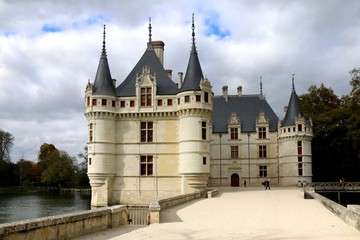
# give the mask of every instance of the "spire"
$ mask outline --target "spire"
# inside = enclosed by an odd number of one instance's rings
[[[99,63],[94,82],[94,85],[95,89],[93,93],[95,95],[106,95],[115,96],[115,87],[111,75],[110,71],[106,52],[105,29],[105,24],[104,26],[103,35],[102,50]]]
[[[151,45],[152,40],[152,36],[151,29],[152,31],[151,21],[151,17],[149,17],[149,28],[148,26],[149,32],[149,43],[147,44]]]
[[[202,71],[195,44],[195,30],[194,17],[194,13],[192,16],[192,45],[189,59],[187,69],[185,75],[184,81],[180,91],[199,90],[200,90],[200,82],[204,77]]]
[[[101,57],[107,58],[106,51],[106,40],[105,42],[106,33],[105,28],[106,30],[106,26],[104,23],[103,32],[103,40],[102,44],[103,42],[102,48]]]
[[[262,82],[262,76],[260,76],[260,95],[263,96]]]
[[[295,121],[296,117],[304,117],[303,110],[302,112],[301,104],[300,100],[295,91],[294,79],[294,75],[296,74],[292,74],[292,91],[289,102],[287,108],[286,114],[282,125],[285,126],[291,126],[295,125]]]

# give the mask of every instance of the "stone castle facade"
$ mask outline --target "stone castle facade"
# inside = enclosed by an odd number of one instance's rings
[[[87,84],[85,92],[85,113],[88,123],[88,174],[92,190],[92,206],[106,206],[116,204],[127,204],[148,203],[156,199],[200,191],[210,187],[223,186],[243,186],[245,182],[249,186],[259,186],[267,177],[273,185],[290,186],[312,181],[312,163],[311,154],[312,124],[304,118],[299,100],[294,87],[294,78],[290,99],[284,119],[279,120],[260,90],[260,94],[242,94],[242,88],[238,86],[236,95],[229,95],[227,86],[223,87],[222,96],[213,96],[211,81],[204,77],[195,44],[195,25],[192,21],[192,45],[185,76],[178,72],[177,83],[172,80],[171,71],[163,68],[164,42],[151,40],[151,24],[149,24],[149,42],[143,55],[126,78],[117,86],[111,75],[105,47],[105,26],[102,52],[94,81]]]

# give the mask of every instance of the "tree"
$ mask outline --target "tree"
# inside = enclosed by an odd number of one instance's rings
[[[32,182],[30,178],[32,170],[34,163],[30,161],[22,159],[15,164],[15,172],[16,174],[19,178],[19,182],[21,185],[24,184],[26,185],[31,183]]]
[[[11,134],[0,129],[0,161],[10,162],[11,161],[10,156],[10,152],[12,145],[13,147],[14,138]]]
[[[84,187],[90,187],[89,180],[87,173],[87,166],[88,152],[88,148],[86,145],[84,148],[84,152],[78,154],[78,158],[82,159],[82,160],[79,164],[79,170],[77,173],[77,181],[79,186]]]

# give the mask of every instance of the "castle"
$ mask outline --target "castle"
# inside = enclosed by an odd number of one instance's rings
[[[164,42],[151,40],[151,23],[149,23],[149,40],[145,52],[129,74],[118,86],[111,75],[105,47],[105,25],[104,29],[102,50],[98,67],[94,81],[87,84],[85,92],[85,113],[88,123],[88,174],[92,190],[91,206],[105,206],[117,204],[131,204],[148,203],[157,199],[204,190],[209,187],[230,186],[258,186],[267,178],[273,185],[284,186],[295,186],[312,181],[312,158],[311,153],[312,123],[304,118],[299,99],[295,91],[293,76],[291,95],[283,121],[278,118],[262,94],[262,86],[259,94],[243,94],[241,85],[237,89],[237,95],[229,95],[227,86],[223,87],[221,96],[214,96],[210,80],[204,77],[195,43],[195,27],[193,18],[192,25],[192,45],[185,76],[179,72],[177,84],[172,79],[172,71],[163,68]]]

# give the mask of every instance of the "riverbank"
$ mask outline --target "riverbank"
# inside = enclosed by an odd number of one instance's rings
[[[91,191],[91,188],[63,188],[43,187],[31,187],[25,186],[27,187],[21,186],[13,186],[9,187],[0,187],[0,193],[26,193],[45,192],[70,192],[89,193],[90,195]]]

